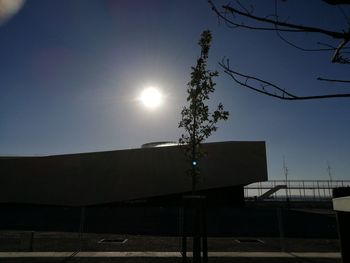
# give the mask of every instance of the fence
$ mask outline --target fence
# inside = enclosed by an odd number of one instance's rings
[[[343,187],[350,186],[350,180],[283,180],[268,180],[270,181],[254,183],[244,187],[244,194],[246,199],[254,198],[258,198],[263,195],[269,191],[271,191],[271,195],[268,196],[267,200],[286,200],[286,199],[298,201],[326,201],[332,199],[332,189],[338,187]],[[271,190],[273,189],[277,191]]]

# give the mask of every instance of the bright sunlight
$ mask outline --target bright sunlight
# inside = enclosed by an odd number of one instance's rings
[[[150,87],[143,90],[139,99],[147,108],[149,108],[153,109],[159,107],[162,103],[163,97],[159,90],[153,87]]]

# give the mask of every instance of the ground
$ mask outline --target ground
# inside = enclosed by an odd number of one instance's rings
[[[12,231],[0,231],[0,262],[7,262],[11,263],[24,262],[125,262],[182,262],[179,252],[181,248],[181,238],[174,236],[152,236],[130,235],[100,234],[85,234],[62,232],[34,232]],[[208,237],[209,262],[291,262],[295,263],[304,262],[341,262],[339,250],[339,244],[337,239],[324,239],[268,238],[212,237]],[[45,254],[33,254],[33,252],[68,252],[65,254]],[[74,253],[78,251],[85,252],[118,252],[100,254]],[[125,243],[119,242],[99,242],[103,239],[121,241],[126,239]],[[168,253],[152,253],[154,252],[170,252]],[[16,252],[10,254],[4,252]],[[11,258],[9,255],[16,256]]]

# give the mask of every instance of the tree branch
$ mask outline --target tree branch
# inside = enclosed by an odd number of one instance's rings
[[[259,27],[248,25],[246,25],[242,23],[238,23],[231,20],[226,17],[227,12],[220,12],[217,8],[212,1],[213,0],[208,0],[208,2],[211,6],[212,10],[216,13],[218,17],[222,19],[229,27],[234,28],[240,28],[238,27],[254,30],[273,31],[276,29],[273,27]],[[280,29],[281,31],[286,32],[297,32],[299,33],[304,31],[293,29]]]
[[[350,4],[350,1],[348,0],[322,0],[328,4],[333,5],[349,4]]]
[[[273,25],[273,26],[277,25],[283,28],[279,30],[283,30],[287,29],[292,30],[297,30],[293,32],[302,32],[317,33],[326,35],[336,39],[349,39],[350,37],[349,32],[342,32],[332,31],[320,28],[289,23],[285,22],[282,22],[270,19],[269,18],[256,16],[250,13],[244,12],[237,9],[231,6],[227,5],[223,5],[222,8],[232,14],[237,14],[250,19],[261,22]],[[210,0],[208,1],[211,2]]]
[[[346,83],[350,83],[350,80],[343,80],[335,79],[331,79],[319,77],[318,76],[317,80],[324,81],[333,82]]]
[[[335,51],[338,49],[335,47],[333,47],[329,45],[327,45],[327,48],[305,48],[301,46],[291,42],[291,41],[287,39],[281,34],[280,29],[277,24],[276,22],[274,25],[277,36],[283,41],[289,45],[297,49],[304,51],[310,52],[329,51]],[[278,22],[278,9],[277,0],[275,0],[275,11],[274,18],[275,16],[275,21]],[[319,45],[319,42],[318,43]]]
[[[348,38],[342,41],[336,49],[334,54],[332,58],[332,62],[334,63],[336,62],[344,64],[350,64],[350,63],[349,59],[345,58],[341,55],[341,50],[348,44],[350,39]]]
[[[234,81],[240,85],[248,88],[262,94],[273,97],[283,100],[305,100],[320,99],[339,98],[343,98],[350,97],[350,93],[330,94],[320,95],[304,96],[300,96],[293,94],[270,82],[263,80],[259,78],[248,75],[245,75],[231,69],[229,65],[229,60],[224,59],[218,64],[223,68],[224,72],[230,76]],[[251,84],[249,83],[254,82]]]
[[[328,30],[323,28],[290,23],[283,21],[279,21],[277,11],[277,4],[275,4],[275,14],[273,15],[263,17],[254,15],[253,12],[244,7],[239,1],[237,1],[238,9],[231,5],[224,5],[220,8],[225,11],[220,12],[213,2],[212,0],[207,0],[213,10],[219,18],[223,19],[228,26],[235,28],[240,27],[253,30],[275,31],[280,39],[293,47],[303,51],[334,51],[331,62],[335,63],[346,64],[350,64],[350,59],[343,56],[346,53],[341,51],[348,48],[347,46],[350,40],[350,29],[342,31],[336,31]],[[305,48],[295,44],[285,38],[280,32],[295,33],[311,33],[324,35],[341,41],[337,48],[328,46],[327,48]],[[231,14],[233,18],[236,16],[258,23],[258,26],[246,25],[242,22],[237,22],[227,17],[227,14]],[[331,0],[326,3],[333,4],[339,4],[347,1],[339,1]],[[270,26],[263,26],[263,24],[267,24]]]

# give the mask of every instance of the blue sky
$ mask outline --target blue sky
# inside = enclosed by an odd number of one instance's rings
[[[253,74],[271,81],[301,95],[330,93],[336,91],[350,91],[350,86],[321,83],[315,79],[320,76],[346,78],[349,74],[349,66],[330,64],[331,53],[306,53],[287,46],[273,33],[267,33],[230,29],[219,23],[206,1],[133,1],[63,0],[57,1],[34,0],[26,2],[22,9],[10,20],[0,26],[0,155],[42,155],[98,151],[139,147],[143,143],[154,141],[173,141],[178,139],[181,133],[177,126],[180,119],[181,107],[185,104],[186,84],[189,80],[190,68],[194,64],[199,51],[197,42],[203,29],[210,29],[214,35],[209,59],[211,69],[218,69],[221,75],[216,79],[217,89],[211,101],[213,105],[221,101],[230,113],[230,117],[209,140],[212,141],[241,140],[266,140],[269,175],[270,179],[283,178],[282,161],[284,155],[290,172],[290,179],[328,179],[327,161],[331,164],[333,177],[337,179],[350,179],[350,106],[350,99],[341,99],[291,102],[281,101],[260,95],[236,85],[220,69],[217,63],[225,56],[231,59],[231,65],[243,73]],[[288,13],[291,21],[302,22],[340,30],[346,27],[346,21],[337,8],[332,8],[318,1],[288,1],[280,4],[281,15]],[[136,99],[142,90],[149,85],[157,86],[165,94],[165,102],[159,110],[148,111]],[[273,11],[273,1],[264,1],[265,5],[256,4],[256,13],[267,14]],[[327,41],[321,38],[316,39],[307,35],[295,39],[301,44],[311,46],[317,41]]]

